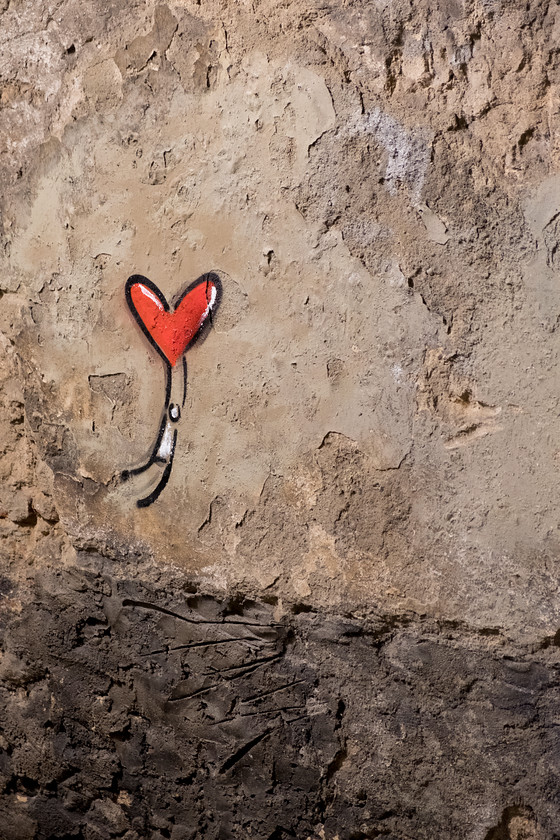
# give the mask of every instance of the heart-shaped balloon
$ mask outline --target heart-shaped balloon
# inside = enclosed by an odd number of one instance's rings
[[[154,283],[141,275],[132,275],[127,282],[125,292],[128,305],[144,333],[161,356],[173,367],[199,334],[205,322],[218,303],[221,293],[221,285],[218,276],[213,273],[208,273],[199,278],[184,291],[171,311],[164,295]]]

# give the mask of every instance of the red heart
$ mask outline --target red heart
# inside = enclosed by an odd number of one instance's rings
[[[164,296],[156,285],[141,275],[132,275],[126,283],[126,296],[128,304],[140,326],[150,341],[170,365],[174,366],[195,338],[212,310],[218,304],[221,289],[219,278],[213,273],[201,277],[184,292],[172,313]]]

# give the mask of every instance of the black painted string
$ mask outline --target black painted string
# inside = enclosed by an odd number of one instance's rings
[[[162,476],[159,482],[153,491],[147,496],[141,499],[137,500],[137,507],[141,508],[146,507],[155,502],[167,484],[171,473],[173,461],[177,438],[177,429],[175,429],[173,438],[172,449]]]

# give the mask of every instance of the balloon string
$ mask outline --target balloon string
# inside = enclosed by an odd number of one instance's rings
[[[138,467],[125,470],[121,473],[121,478],[124,482],[132,476],[140,474],[146,471],[155,464],[159,468],[163,465],[163,473],[154,489],[147,495],[137,501],[137,507],[146,507],[156,501],[168,482],[171,473],[176,446],[177,436],[177,429],[175,425],[181,417],[181,407],[185,406],[187,389],[187,364],[184,355],[182,361],[182,383],[179,382],[178,372],[179,368],[166,363],[165,399],[162,417],[155,443],[146,462]]]

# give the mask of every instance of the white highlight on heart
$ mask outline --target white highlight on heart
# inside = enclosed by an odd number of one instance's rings
[[[216,286],[212,285],[211,295],[210,300],[202,316],[201,323],[204,321],[211,310],[216,300],[217,295],[217,291]]]
[[[164,310],[161,302],[153,292],[141,283],[139,284],[141,293],[147,297],[151,300],[157,305],[160,310]]]

